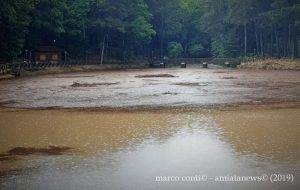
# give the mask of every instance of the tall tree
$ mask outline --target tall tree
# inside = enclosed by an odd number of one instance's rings
[[[148,5],[143,1],[145,0],[128,0],[127,4],[126,2],[127,8],[126,27],[126,36],[127,36],[125,45],[124,49],[128,51],[132,51],[133,48],[136,55],[134,56],[137,56],[137,52],[141,49],[143,50],[145,45],[149,44],[151,42],[152,38],[156,33],[156,32],[153,27],[153,26],[150,22],[154,16],[150,13]],[[144,52],[142,51],[142,53],[146,53]]]
[[[256,10],[254,6],[254,1],[236,0],[229,0],[229,2],[228,6],[230,7],[227,16],[227,22],[238,27],[239,28],[243,28],[244,44],[243,42],[244,50],[244,55],[247,56],[248,50],[248,40],[249,26],[253,21],[256,14]]]
[[[31,49],[38,45],[55,45],[60,35],[66,32],[64,25],[66,19],[65,15],[67,8],[66,0],[34,0],[34,8],[31,13],[30,32],[28,38],[28,45]]]
[[[150,55],[162,58],[174,50],[180,50],[178,55],[185,57],[207,57],[211,56],[220,57],[257,56],[270,57],[274,56],[294,58],[298,56],[300,42],[299,38],[300,28],[300,0],[253,0],[249,1],[243,0],[117,0],[16,0],[2,0],[0,10],[0,61],[8,61],[21,55],[23,49],[32,49],[39,45],[56,45],[65,48],[73,58],[91,57],[103,64],[104,58],[124,60],[138,58],[144,58]]]
[[[30,18],[29,14],[33,7],[33,3],[32,0],[13,0],[15,1],[7,0],[2,0],[0,8],[0,60],[7,61],[12,61],[12,59],[17,57],[17,55],[21,54],[21,51],[24,45],[25,37],[28,32],[28,27],[30,22]]]

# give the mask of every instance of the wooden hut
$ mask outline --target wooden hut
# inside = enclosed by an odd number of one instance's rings
[[[56,63],[66,61],[66,51],[60,48],[53,46],[42,46],[35,48],[34,55],[34,60],[36,63],[40,63],[47,62]]]

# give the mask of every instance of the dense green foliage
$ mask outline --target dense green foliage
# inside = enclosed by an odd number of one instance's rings
[[[11,61],[17,57],[24,57],[25,50],[31,50],[38,46],[58,46],[66,49],[72,58],[83,59],[87,58],[102,61],[107,58],[112,59],[126,60],[136,58],[189,57],[230,57],[251,56],[274,57],[297,57],[299,53],[300,19],[300,0],[179,0],[12,0],[2,0],[0,11],[0,61]]]
[[[168,45],[168,56],[171,58],[177,58],[181,57],[183,50],[182,45],[180,43],[176,42],[170,42]]]

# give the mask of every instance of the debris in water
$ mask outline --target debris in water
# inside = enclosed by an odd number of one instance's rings
[[[178,83],[174,83],[175,85],[186,86],[207,86],[208,84],[193,83],[189,82],[182,82]]]
[[[174,92],[169,92],[169,91],[161,94],[166,95],[178,95],[178,93]]]
[[[169,74],[148,74],[150,75],[147,74],[145,75],[137,75],[136,78],[154,78],[159,77],[163,78],[164,77],[166,78],[171,77],[169,78],[174,77],[176,76]]]
[[[222,79],[237,79],[237,77],[222,77]]]
[[[43,148],[25,147],[17,147],[12,149],[8,151],[8,155],[24,155],[41,154],[56,155],[60,155],[67,151],[71,150],[73,148],[67,147],[50,146],[47,148]]]
[[[75,82],[70,86],[73,87],[92,87],[104,85],[115,85],[120,84],[119,82],[113,83],[81,83]]]

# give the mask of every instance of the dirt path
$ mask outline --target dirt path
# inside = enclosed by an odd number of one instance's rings
[[[300,103],[300,71],[265,71],[230,69],[203,69],[194,67],[185,69],[155,69],[112,71],[106,71],[82,73],[76,73],[49,75],[23,78],[16,80],[4,81],[0,81],[0,104],[4,107],[27,108],[48,108],[52,107],[71,108],[79,108],[104,107],[117,108],[140,107],[198,107],[205,106],[245,104],[263,104],[289,102]]]

